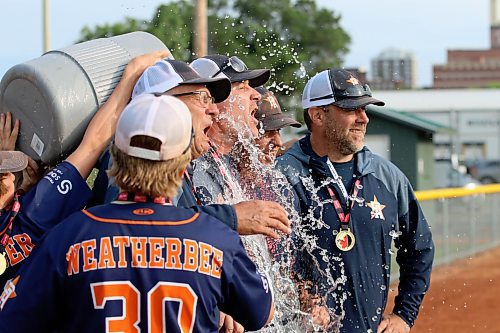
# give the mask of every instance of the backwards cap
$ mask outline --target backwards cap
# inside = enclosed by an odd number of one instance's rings
[[[23,153],[19,151],[0,151],[0,173],[6,173],[10,172],[12,173],[24,170],[28,164],[28,156]]]
[[[115,136],[115,144],[117,148],[127,155],[155,161],[165,161],[183,155],[190,148],[193,135],[191,113],[185,104],[180,100],[174,97],[165,95],[157,96],[149,94],[143,94],[133,99],[127,106],[122,113],[118,121]],[[131,145],[131,139],[138,135],[147,136],[158,139],[161,143],[160,151],[158,151]]]

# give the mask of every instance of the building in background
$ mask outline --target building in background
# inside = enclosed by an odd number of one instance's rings
[[[416,85],[416,63],[415,56],[410,52],[404,50],[394,49],[388,49],[381,52],[380,55],[371,60],[371,77],[370,84],[373,89],[384,90],[413,89]]]
[[[434,88],[477,88],[500,87],[500,0],[490,0],[490,38],[491,48],[484,50],[447,50],[447,64],[433,66],[433,84]]]

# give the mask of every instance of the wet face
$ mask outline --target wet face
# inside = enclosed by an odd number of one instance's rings
[[[358,151],[363,147],[366,128],[369,121],[364,108],[359,108],[354,110],[344,109],[331,105],[330,105],[323,108],[325,113],[324,130],[328,142],[332,144],[334,149],[345,156],[353,154]]]
[[[255,142],[257,146],[263,154],[261,155],[260,161],[265,164],[272,164],[274,161],[278,152],[283,146],[283,142],[282,142],[279,130],[270,130],[272,131],[267,131],[256,139]]]
[[[261,97],[261,95],[253,88],[248,85],[248,81],[244,81],[242,82],[232,83],[231,95],[223,102],[218,104],[220,114],[217,121],[222,129],[230,136],[236,138],[238,137],[238,133],[244,133],[246,132],[254,138],[258,137],[258,131],[257,126],[258,122],[254,116],[258,108],[257,104]]]
[[[168,93],[169,95],[186,94],[184,93],[196,92],[193,94],[189,94],[176,97],[182,100],[187,106],[191,112],[194,132],[195,135],[191,149],[192,159],[196,159],[209,150],[209,140],[207,133],[211,127],[215,118],[219,113],[216,105],[210,101],[206,101],[203,94],[207,94],[211,97],[210,93],[206,87],[202,85],[184,85],[171,89]],[[201,94],[197,93],[199,92],[204,92]]]

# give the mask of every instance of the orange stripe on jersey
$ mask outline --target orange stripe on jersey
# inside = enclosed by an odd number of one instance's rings
[[[175,221],[143,221],[133,220],[111,219],[98,217],[89,212],[83,209],[82,212],[92,219],[98,222],[109,223],[117,223],[121,224],[140,225],[181,225],[190,223],[194,221],[199,217],[200,213],[196,213],[190,218],[185,220]]]

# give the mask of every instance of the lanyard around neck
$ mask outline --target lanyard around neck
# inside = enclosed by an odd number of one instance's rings
[[[337,185],[340,189],[344,198],[346,203],[348,204],[349,202],[349,198],[348,193],[343,182],[341,178],[338,174],[335,168],[332,163],[328,158],[327,160],[327,164],[329,168],[333,178],[333,180]]]

